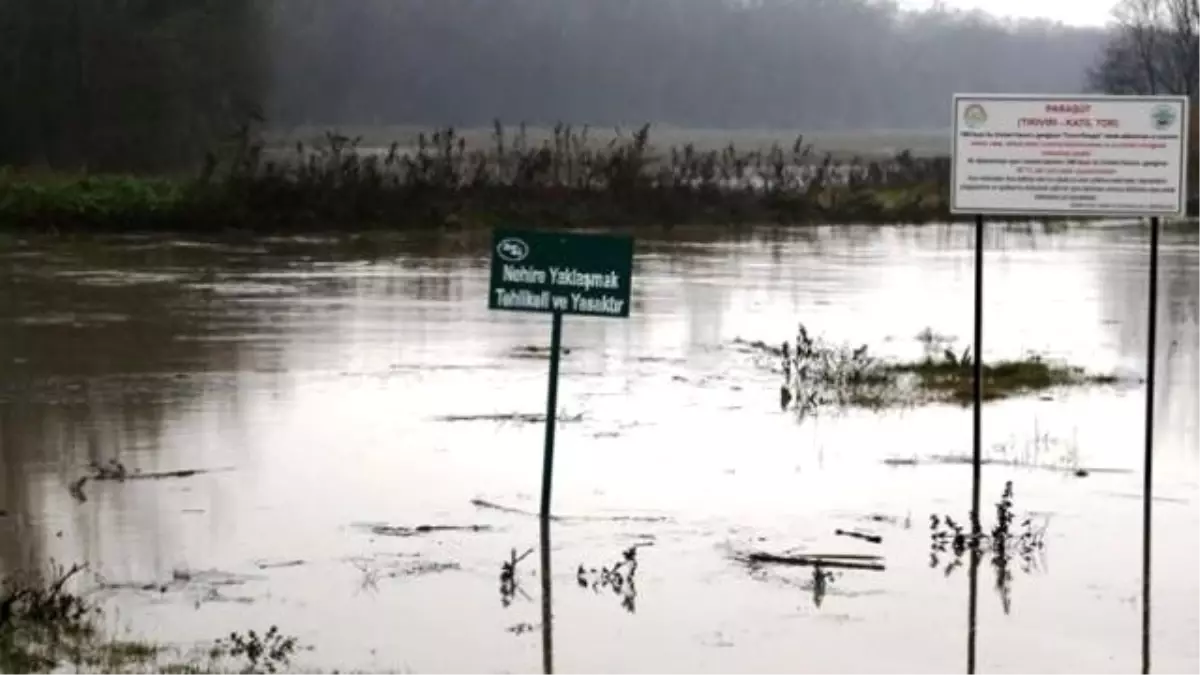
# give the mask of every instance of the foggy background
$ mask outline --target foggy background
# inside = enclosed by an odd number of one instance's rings
[[[984,13],[939,9],[907,12],[894,3],[861,0],[450,0],[288,0],[273,7],[268,119],[277,124],[403,124],[483,126],[495,119],[543,125],[560,121],[601,125],[651,123],[707,128],[801,128],[812,131],[862,129],[928,129],[948,127],[949,102],[955,92],[1080,92],[1107,36],[1103,29],[1070,27],[1041,20],[1002,21]]]
[[[556,123],[606,128],[653,124],[656,138],[699,139],[704,136],[728,143],[728,130],[803,133],[913,132],[898,144],[948,128],[953,93],[1195,93],[1197,0],[1089,0],[1093,19],[1097,4],[1125,6],[1126,18],[1105,27],[1007,19],[923,0],[590,0],[0,0],[0,165],[93,170],[154,171],[195,168],[248,124],[271,140],[351,128],[386,146],[400,128],[447,126],[482,129],[495,121],[545,128]],[[1086,0],[1050,0],[1058,11]]]

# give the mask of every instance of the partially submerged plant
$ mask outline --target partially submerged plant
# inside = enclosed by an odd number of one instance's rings
[[[577,570],[577,584],[582,588],[589,588],[594,592],[604,589],[608,589],[621,599],[622,607],[632,614],[636,611],[637,592],[635,578],[638,567],[637,552],[638,547],[635,545],[623,550],[621,559],[610,566],[602,566],[598,568],[587,568],[580,563]]]
[[[794,345],[785,341],[778,352],[784,380],[781,389],[781,408],[792,406],[802,415],[812,414],[824,408],[842,408],[856,404],[866,404],[876,397],[884,395],[889,382],[881,361],[868,354],[867,345],[836,345],[811,336],[804,325],[800,323]]]
[[[819,564],[812,566],[812,594],[814,606],[820,609],[827,591],[828,584],[836,579],[836,573],[826,570]]]
[[[276,626],[272,625],[264,634],[258,635],[253,629],[245,633],[231,632],[227,639],[217,640],[210,654],[215,658],[225,656],[245,659],[245,665],[240,673],[275,673],[282,669],[286,669],[297,646],[297,637],[282,635]]]
[[[93,619],[97,610],[80,596],[65,589],[67,583],[80,572],[84,570],[84,566],[78,565],[65,569],[52,563],[49,576],[36,573],[22,573],[7,577],[0,584],[0,669],[9,672],[23,672],[52,669],[61,661],[65,646],[86,641],[94,637],[96,630]]]
[[[995,587],[1001,599],[1006,614],[1011,610],[1011,583],[1013,578],[1010,565],[1014,559],[1018,561],[1023,572],[1029,573],[1038,569],[1040,556],[1043,552],[1048,519],[1039,525],[1035,525],[1031,516],[1024,516],[1016,528],[1017,518],[1014,514],[1013,483],[1007,480],[1000,500],[996,505],[996,522],[990,530],[981,529],[978,537],[948,515],[930,514],[931,543],[930,567],[937,568],[941,563],[942,557],[947,555],[951,558],[944,571],[947,577],[962,564],[962,558],[969,553],[988,558],[996,577]]]
[[[785,341],[779,349],[760,342],[737,341],[756,352],[772,369],[782,373],[783,379],[780,389],[780,408],[794,410],[803,417],[826,411],[835,411],[852,407],[874,409],[939,402],[971,404],[974,393],[974,357],[969,347],[960,353],[941,345],[943,339],[928,329],[916,338],[925,346],[925,356],[916,362],[881,358],[870,354],[867,344],[833,343],[812,335],[804,325],[800,323],[794,344]],[[985,362],[982,367],[983,400],[993,400],[1062,386],[1116,383],[1114,376],[1088,374],[1081,368],[1051,362],[1036,354],[1030,354],[1022,359]]]
[[[367,560],[352,560],[352,564],[360,573],[359,586],[358,591],[378,591],[378,583],[381,575],[381,571]]]
[[[243,659],[241,673],[274,673],[287,668],[298,645],[296,638],[283,635],[274,625],[263,634],[234,632],[199,651],[188,654],[182,662],[159,662],[168,650],[152,644],[112,639],[103,635],[100,629],[100,608],[83,594],[69,588],[87,566],[78,564],[68,568],[51,563],[48,573],[26,572],[9,575],[0,582],[0,672],[54,672],[62,670],[108,672],[226,672],[222,658]]]
[[[500,585],[501,602],[503,607],[508,607],[517,593],[521,593],[524,597],[529,598],[520,587],[516,572],[518,564],[531,554],[534,549],[530,548],[518,556],[515,548],[512,548],[509,560],[501,562]]]

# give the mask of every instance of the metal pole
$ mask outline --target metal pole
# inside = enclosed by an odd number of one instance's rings
[[[557,397],[562,326],[562,312],[554,312],[552,316],[552,326],[550,348],[550,358],[545,437],[540,516],[544,520],[550,519],[550,508],[556,420]]]
[[[981,554],[979,545],[971,545],[969,553],[969,583],[968,658],[967,673],[973,675],[976,671],[977,616],[978,610],[978,579]]]
[[[541,596],[543,664],[544,673],[548,675],[553,674],[553,627],[551,589],[550,530],[548,518],[542,518],[540,524],[541,590]]]
[[[1142,674],[1150,673],[1151,589],[1151,551],[1152,517],[1154,415],[1157,326],[1159,235],[1160,225],[1158,216],[1150,220],[1151,229],[1148,302],[1148,330],[1146,391],[1144,469],[1143,483],[1142,620]]]
[[[977,632],[979,548],[981,536],[980,513],[981,490],[982,440],[981,429],[983,392],[982,348],[983,334],[983,274],[984,220],[982,215],[977,215],[975,220],[974,281],[973,396],[972,473],[971,535],[969,580],[967,673],[975,673]]]
[[[983,344],[984,220],[982,215],[977,215],[975,223],[974,296],[973,377],[972,496],[972,522],[973,534],[977,539],[980,535],[981,467],[982,463],[982,437],[981,430],[983,391],[983,369],[982,350]]]

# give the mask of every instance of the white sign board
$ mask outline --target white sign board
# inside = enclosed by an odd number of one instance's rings
[[[951,212],[972,214],[1146,216],[1183,214],[1186,205],[1187,97],[958,95],[954,97],[953,152],[951,164]]]

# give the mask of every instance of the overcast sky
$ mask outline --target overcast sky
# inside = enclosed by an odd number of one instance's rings
[[[1109,19],[1115,0],[943,0],[944,5],[966,9],[980,9],[999,16],[1018,16],[1046,18],[1074,25],[1103,26]],[[935,0],[900,0],[900,4],[916,8],[926,8],[934,4]]]

